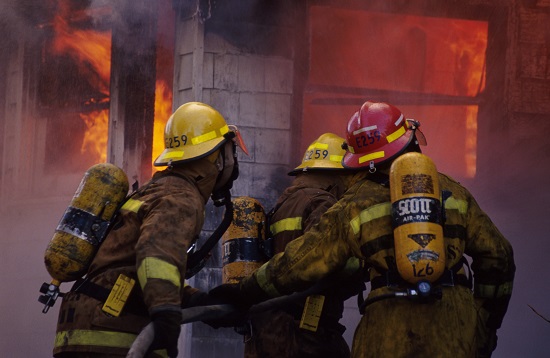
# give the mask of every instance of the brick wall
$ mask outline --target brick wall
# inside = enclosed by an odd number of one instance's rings
[[[278,196],[290,181],[286,174],[291,166],[300,161],[291,159],[291,122],[293,60],[278,54],[268,54],[235,47],[219,34],[207,31],[208,23],[204,24],[197,17],[180,21],[177,26],[176,46],[174,108],[188,101],[202,101],[219,110],[229,124],[237,125],[249,151],[248,157],[241,150],[238,155],[240,175],[232,190],[232,196],[250,196],[259,200],[267,211],[273,206]],[[200,322],[185,326],[184,338],[181,343],[181,351],[191,357],[243,357],[243,337],[228,328],[214,329]],[[189,281],[191,285],[206,290],[221,283],[221,253],[219,243],[205,268]],[[199,247],[218,225],[223,214],[223,208],[215,208],[210,201],[207,208],[207,216]]]

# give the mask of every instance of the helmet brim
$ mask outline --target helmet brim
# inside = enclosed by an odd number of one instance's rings
[[[342,166],[323,166],[315,165],[317,166],[304,165],[306,166],[301,166],[297,167],[288,173],[289,176],[294,176],[301,173],[310,172],[327,172],[332,171],[332,172],[344,170],[345,168]]]

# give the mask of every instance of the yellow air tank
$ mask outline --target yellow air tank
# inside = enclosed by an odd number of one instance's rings
[[[112,164],[102,163],[90,167],[85,174],[68,207],[60,221],[50,242],[46,249],[44,258],[47,270],[54,280],[52,283],[58,286],[60,282],[69,282],[79,279],[85,274],[101,243],[105,237],[115,214],[128,193],[129,186],[127,177],[123,170]]]
[[[402,278],[413,285],[421,281],[435,282],[443,273],[445,269],[445,255],[441,205],[441,194],[437,170],[435,165],[429,157],[420,153],[412,152],[399,156],[392,164],[390,171],[390,187],[392,206],[392,221],[394,234],[395,256],[398,270]]]
[[[267,259],[262,249],[266,235],[266,216],[264,208],[259,201],[253,198],[244,196],[233,199],[233,221],[225,232],[222,237],[222,283],[238,283],[242,278],[251,274],[264,263]]]

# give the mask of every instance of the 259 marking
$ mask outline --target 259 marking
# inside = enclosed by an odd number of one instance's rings
[[[304,161],[308,160],[317,159],[325,159],[328,155],[328,150],[324,150],[322,151],[319,149],[314,149],[316,150],[311,150],[307,151],[304,157]]]
[[[177,136],[166,138],[165,142],[166,148],[177,148],[181,146],[185,146],[187,142],[187,136],[185,135],[180,135],[182,136]]]

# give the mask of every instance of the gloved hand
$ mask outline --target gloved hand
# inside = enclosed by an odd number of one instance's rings
[[[481,299],[476,299],[476,304],[478,307],[478,312],[476,330],[476,341],[477,345],[476,358],[487,358],[491,357],[492,353],[496,348],[498,339],[497,334],[497,330],[495,327],[491,327],[490,323],[491,313],[483,307],[487,304],[487,300]]]
[[[238,283],[229,283],[220,285],[210,290],[208,294],[212,299],[221,301],[225,303],[231,304],[243,311],[247,311],[252,306],[256,304],[269,299],[270,298],[261,287],[260,287],[255,279],[245,279]]]
[[[491,357],[493,352],[496,348],[498,339],[496,332],[496,330],[492,329],[488,329],[486,333],[485,340],[479,344],[477,349],[476,356],[478,358],[487,358]]]
[[[246,295],[242,292],[240,284],[236,283],[226,283],[213,288],[207,293],[212,299],[221,301],[222,302],[230,304],[242,310],[246,311],[251,306],[255,303],[252,300],[250,295]]]
[[[237,327],[244,326],[247,321],[247,315],[246,311],[243,311],[237,308],[235,311],[222,314],[219,318],[214,318],[201,321],[206,324],[215,329],[222,327]]]
[[[178,341],[181,330],[182,316],[181,311],[171,310],[164,310],[154,313],[152,316],[152,320],[154,327],[154,333],[155,331],[154,339],[150,347],[149,351],[160,349],[166,349],[169,357],[174,358],[178,356]]]
[[[190,296],[186,298],[185,303],[181,308],[186,308],[200,306],[207,306],[228,303],[225,301],[212,296],[208,293],[196,289]]]

